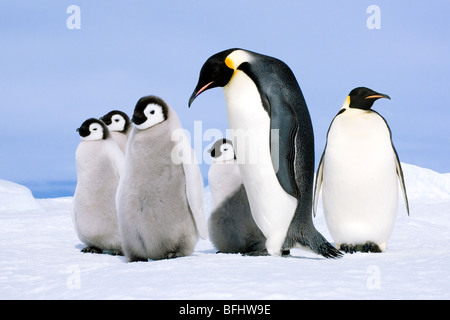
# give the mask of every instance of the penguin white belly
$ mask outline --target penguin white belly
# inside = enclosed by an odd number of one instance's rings
[[[391,144],[389,132],[384,120],[375,113],[357,110],[348,110],[336,118],[329,132],[324,160],[322,196],[326,221],[331,234],[336,244],[363,244],[369,241],[376,243],[382,251],[386,251],[386,246],[393,229],[398,203],[398,184],[396,172],[395,155]]]
[[[279,255],[291,221],[294,215],[298,200],[285,192],[278,180],[272,164],[270,149],[270,119],[268,113],[264,110],[258,90],[255,84],[244,72],[237,70],[228,84],[224,87],[224,91],[231,134],[235,148],[237,160],[247,194],[253,218],[267,239],[266,246],[270,255]]]

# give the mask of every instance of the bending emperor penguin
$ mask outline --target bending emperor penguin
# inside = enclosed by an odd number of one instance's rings
[[[211,215],[208,221],[208,229],[211,240],[217,249],[222,253],[239,253],[261,255],[265,250],[265,245],[266,239],[256,224],[251,214],[250,207],[245,189],[239,170],[235,155],[233,146],[231,141],[227,139],[220,139],[214,143],[210,151],[213,160],[208,173],[208,179],[211,192],[211,198],[212,202]]]
[[[119,185],[117,196],[118,215],[124,253],[128,262],[180,257],[190,255],[193,251],[199,236],[206,239],[207,229],[203,206],[203,182],[198,164],[193,157],[194,153],[184,136],[181,142],[177,143],[174,139],[176,133],[185,134],[174,110],[160,98],[153,96],[144,96],[137,102],[132,119],[135,125],[131,132],[126,154],[125,169]],[[180,147],[183,154],[183,158],[178,157]]]
[[[377,99],[390,97],[367,88],[357,87],[350,92],[342,107],[331,123],[328,131],[326,146],[320,161],[316,176],[314,211],[315,214],[321,187],[324,214],[329,231],[338,248],[350,253],[357,251],[370,252],[384,252],[393,229],[398,205],[398,180],[403,191],[407,211],[409,216],[409,208],[402,170],[398,156],[392,141],[391,130],[383,117],[371,108],[373,104]]]
[[[121,254],[121,243],[116,208],[115,197],[120,177],[124,164],[124,154],[112,139],[105,124],[98,119],[90,118],[83,123],[77,130],[82,138],[76,150],[77,183],[74,195],[72,217],[79,238],[86,246],[81,252],[103,253],[103,250],[109,251],[113,254]]]
[[[206,61],[201,70],[198,83],[189,101],[189,106],[200,93],[215,87],[223,87],[226,103],[231,136],[234,144],[237,160],[249,201],[253,218],[267,239],[266,246],[268,253],[272,255],[280,255],[282,251],[298,245],[306,246],[327,258],[342,256],[315,228],[312,221],[312,193],[314,174],[314,141],[313,130],[308,109],[300,88],[293,73],[285,63],[275,58],[240,49],[231,49],[213,55]]]
[[[118,110],[114,110],[99,118],[107,125],[112,137],[116,142],[124,153],[126,152],[126,147],[130,131],[131,131],[131,122],[127,114]]]

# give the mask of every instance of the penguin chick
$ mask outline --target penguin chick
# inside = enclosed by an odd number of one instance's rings
[[[222,253],[241,253],[253,255],[268,254],[265,245],[266,239],[256,224],[252,217],[249,204],[236,159],[232,143],[230,140],[224,139],[217,140],[209,151],[213,160],[208,173],[208,179],[211,192],[212,202],[212,211],[208,223],[209,236],[217,249]]]
[[[119,224],[123,242],[123,249],[128,262],[154,260],[186,256],[192,253],[199,237],[206,238],[207,228],[203,210],[203,182],[197,162],[190,160],[189,155],[193,156],[193,151],[188,143],[187,139],[175,112],[167,103],[157,96],[144,96],[137,102],[132,119],[135,125],[131,132],[127,148],[125,170],[119,186],[117,197]],[[179,158],[179,147],[184,156]],[[174,138],[177,134],[181,141]]]
[[[87,246],[81,252],[101,253],[105,250],[114,254],[121,254],[121,243],[115,201],[115,197],[120,177],[124,164],[124,154],[110,136],[107,126],[99,119],[89,118],[77,130],[81,139],[76,151],[77,183],[73,201],[72,219],[79,239]]]

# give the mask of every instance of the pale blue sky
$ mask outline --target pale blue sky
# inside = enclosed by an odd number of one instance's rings
[[[204,92],[188,110],[188,100],[197,82],[199,70],[206,59],[214,53],[233,47],[239,47],[276,57],[286,62],[296,75],[310,110],[315,134],[317,164],[323,149],[328,126],[350,90],[358,86],[366,86],[391,96],[392,100],[378,100],[373,108],[386,118],[392,129],[394,141],[401,160],[443,173],[450,172],[450,112],[448,95],[450,90],[450,24],[448,17],[450,2],[446,0],[435,0],[423,2],[397,1],[280,1],[201,1],[195,0],[163,1],[16,1],[0,1],[0,102],[2,114],[0,129],[0,178],[25,184],[39,197],[72,195],[76,176],[74,153],[80,139],[74,130],[87,118],[100,116],[116,108],[131,114],[138,99],[147,94],[159,95],[176,110],[184,127],[193,132],[195,121],[202,121],[202,129],[218,128],[224,132],[227,127],[225,104],[221,88]],[[81,12],[81,30],[69,30],[66,25],[68,5],[79,5]],[[381,11],[381,30],[367,29],[367,6],[377,4]],[[209,166],[203,163],[202,171],[205,177]],[[203,141],[201,147],[206,148],[213,141]]]

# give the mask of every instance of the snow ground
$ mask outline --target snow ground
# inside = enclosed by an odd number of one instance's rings
[[[0,299],[197,299],[201,300],[218,299],[383,299],[450,299],[450,174],[441,174],[411,165],[403,164],[410,205],[411,217],[407,216],[404,204],[401,198],[395,227],[386,253],[378,254],[358,253],[334,260],[325,259],[305,250],[293,249],[290,257],[248,257],[235,254],[218,254],[209,240],[200,240],[192,256],[170,260],[128,263],[120,256],[85,254],[80,252],[82,245],[75,233],[71,219],[71,197],[47,199],[34,199],[27,188],[0,179]],[[321,206],[314,221],[316,227],[328,240],[332,240],[327,230]],[[205,188],[206,204],[208,208],[208,188]]]

